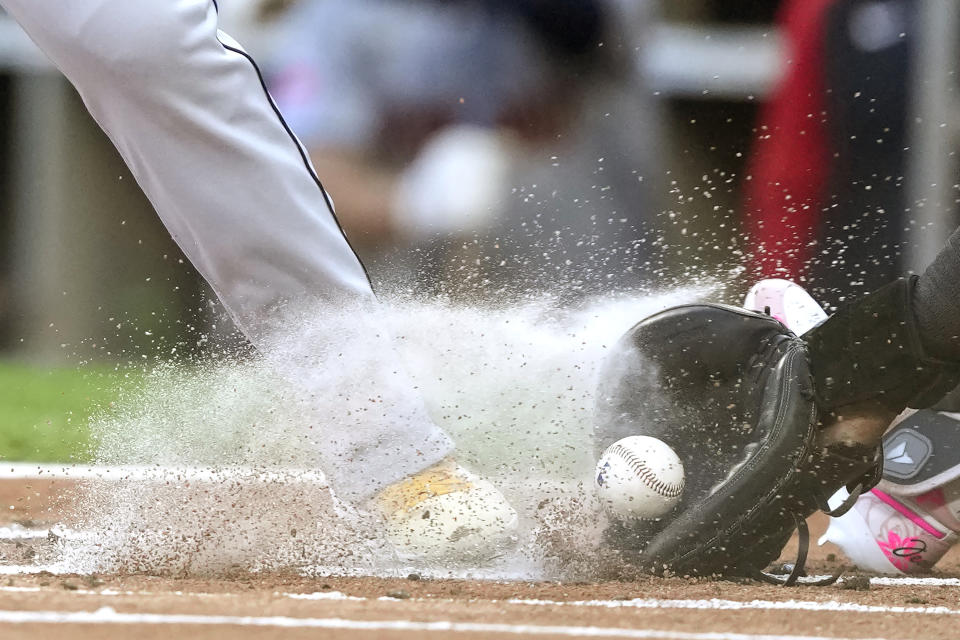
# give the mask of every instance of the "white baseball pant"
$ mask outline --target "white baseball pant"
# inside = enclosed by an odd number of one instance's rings
[[[214,0],[0,0],[1,4],[74,85],[92,115],[114,143],[176,242],[212,287],[239,326],[256,345],[266,336],[281,307],[315,301],[352,305],[375,301],[365,270],[348,243],[302,145],[286,125],[266,91],[254,61],[233,39],[217,29],[217,9]],[[417,471],[449,454],[453,445],[420,406],[409,413],[410,419],[377,425],[377,442],[355,441],[350,433],[329,434],[336,445],[321,453],[327,475],[338,494],[347,499],[362,500],[381,486]],[[356,468],[376,469],[378,473],[356,473]]]

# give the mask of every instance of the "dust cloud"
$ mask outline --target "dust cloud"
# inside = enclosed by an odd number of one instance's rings
[[[406,300],[384,300],[374,311],[317,309],[292,315],[288,324],[257,357],[197,365],[162,365],[148,374],[141,387],[94,421],[95,463],[132,469],[122,482],[87,483],[81,490],[79,511],[63,526],[56,563],[75,572],[143,572],[175,575],[285,570],[308,574],[423,575],[504,578],[580,577],[597,569],[592,557],[604,524],[591,492],[594,455],[591,444],[593,396],[598,370],[610,347],[635,322],[656,311],[711,295],[716,288],[703,286],[629,298],[604,298],[569,309],[552,300],[495,308]],[[377,438],[382,420],[422,420],[424,413],[455,440],[460,462],[497,483],[521,514],[521,536],[515,551],[484,566],[415,566],[399,561],[380,535],[374,517],[334,496],[324,479],[323,466],[333,459],[328,448],[347,432],[350,440],[391,446]],[[342,459],[358,486],[389,472],[389,468],[365,468]]]

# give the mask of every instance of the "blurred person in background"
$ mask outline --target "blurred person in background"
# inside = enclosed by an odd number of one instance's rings
[[[911,207],[905,186],[912,63],[917,39],[917,2],[913,0],[786,0],[779,17],[786,35],[788,64],[785,76],[761,115],[744,197],[757,268],[763,277],[782,277],[804,283],[820,302],[831,306],[881,286],[905,270],[904,249],[910,241]]]
[[[624,209],[641,210],[636,168],[645,166],[643,144],[623,152],[623,131],[597,136],[576,136],[587,102],[598,103],[597,78],[614,78],[618,52],[610,39],[611,3],[600,0],[453,0],[328,0],[324,2],[297,2],[277,25],[284,45],[272,64],[272,90],[291,127],[301,135],[324,182],[336,196],[337,210],[347,233],[370,264],[375,279],[404,285],[399,264],[418,272],[418,291],[450,290],[438,274],[446,269],[447,281],[486,283],[522,273],[526,284],[543,284],[544,263],[558,262],[573,271],[584,269],[583,256],[570,256],[545,243],[579,225],[572,247],[585,235],[595,239],[597,219],[609,220],[614,195],[590,190],[610,187],[602,171],[613,173],[620,158],[630,185],[619,194]],[[608,258],[621,238],[605,237],[589,249]],[[644,109],[633,103],[630,116],[642,120]],[[449,273],[453,248],[459,251],[455,273]],[[618,138],[605,152],[596,148]],[[603,209],[589,205],[593,195]]]

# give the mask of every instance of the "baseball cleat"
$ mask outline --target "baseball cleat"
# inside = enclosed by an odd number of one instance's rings
[[[853,508],[839,518],[831,518],[828,529],[820,539],[818,544],[833,543],[860,569],[882,574],[908,574],[929,572],[937,562],[958,540],[957,532],[939,521],[928,509],[928,505],[911,497],[899,496],[875,488],[858,498]],[[838,503],[846,497],[846,491],[842,490],[831,499],[831,504]],[[936,496],[922,497],[935,500]]]
[[[929,571],[960,538],[960,463],[957,459],[955,444],[960,433],[960,415],[924,409],[913,413],[897,423],[884,437],[884,475],[879,485],[858,500],[853,510],[839,519],[834,519],[821,541],[834,543],[860,568],[881,573],[919,573]]]
[[[447,458],[425,470],[387,487],[373,498],[374,506],[384,517],[387,537],[402,558],[432,562],[474,562],[492,559],[515,544],[519,517],[503,494],[488,481],[466,470],[452,459]]]

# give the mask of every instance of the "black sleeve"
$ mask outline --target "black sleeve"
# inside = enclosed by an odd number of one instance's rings
[[[960,227],[949,238],[943,248],[932,263],[919,278],[914,294],[914,310],[924,348],[930,356],[940,359],[951,360],[960,360]]]

